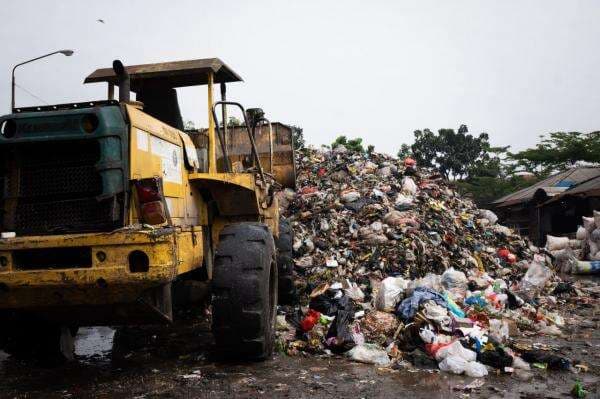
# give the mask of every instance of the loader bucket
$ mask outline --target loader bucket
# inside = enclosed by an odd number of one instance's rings
[[[288,126],[275,121],[272,125],[272,153],[270,142],[268,125],[257,127],[255,140],[261,164],[265,172],[273,175],[278,183],[287,188],[295,189],[296,181],[292,129]],[[245,126],[236,126],[227,128],[227,146],[230,162],[233,172],[242,172],[251,162],[251,146]],[[207,136],[204,130],[196,132],[190,132],[195,145],[200,149],[207,146]],[[217,169],[221,172],[225,171],[223,156],[220,146],[217,146]]]

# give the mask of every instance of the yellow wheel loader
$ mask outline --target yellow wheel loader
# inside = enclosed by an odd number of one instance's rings
[[[260,108],[247,109],[226,99],[226,85],[242,79],[218,58],[127,66],[116,60],[111,68],[95,70],[83,83],[105,82],[108,86],[108,100],[13,109],[11,114],[0,117],[0,349],[17,356],[72,358],[74,336],[79,326],[171,323],[175,304],[195,301],[208,286],[212,295],[212,326],[217,348],[228,355],[261,360],[272,353],[278,294],[289,300],[293,295],[291,275],[291,232],[287,223],[280,220],[276,192],[283,187],[295,187],[295,175],[292,130],[283,124],[269,122]],[[178,104],[176,88],[207,84],[209,128],[185,131]],[[227,116],[233,109],[241,115],[242,124],[230,126]],[[221,101],[214,101],[213,90],[219,84]],[[118,101],[113,98],[118,87]]]

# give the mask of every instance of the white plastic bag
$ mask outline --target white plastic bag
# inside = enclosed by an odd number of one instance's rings
[[[390,360],[388,355],[386,351],[382,348],[375,344],[364,343],[366,344],[357,345],[346,353],[351,359],[359,362],[373,364],[381,366],[386,366],[390,364]]]
[[[551,251],[555,251],[565,249],[569,247],[569,238],[567,237],[557,237],[549,235],[547,235],[546,248],[547,250]]]
[[[375,300],[375,306],[377,310],[388,312],[393,312],[397,304],[402,297],[405,289],[407,288],[409,282],[400,277],[388,277],[382,281]]]
[[[479,378],[488,375],[488,372],[486,366],[476,361],[471,361],[473,362],[468,362],[466,367],[464,371],[467,376],[472,377]]]
[[[344,293],[350,298],[357,302],[362,302],[364,299],[364,293],[356,283],[352,282],[348,279],[347,279],[342,283],[343,287]]]
[[[502,343],[506,341],[509,337],[509,328],[508,324],[506,320],[490,319],[489,322],[489,335],[496,340]]]
[[[480,216],[483,218],[488,220],[491,225],[493,225],[498,221],[498,217],[497,216],[493,211],[487,209],[484,209],[480,210]]]
[[[587,237],[588,233],[586,229],[582,226],[579,226],[576,233],[576,239],[581,240],[585,240]]]
[[[466,290],[468,282],[466,276],[463,272],[455,270],[452,266],[444,272],[441,277],[441,282],[444,287],[449,290],[454,289]]]
[[[468,362],[476,360],[476,353],[468,349],[464,348],[458,340],[447,346],[440,348],[435,354],[435,358],[438,362],[447,358],[448,357],[458,357]]]
[[[596,228],[595,218],[593,217],[582,217],[583,226],[586,230],[588,233],[592,231]],[[597,211],[594,211],[594,215],[596,215]]]
[[[552,271],[547,267],[540,264],[536,262],[532,262],[529,267],[520,284],[520,292],[532,296],[544,287],[549,278],[552,276]]]
[[[402,192],[405,193],[412,195],[415,195],[417,191],[417,186],[413,179],[407,176],[403,178],[402,183]]]
[[[466,369],[469,362],[465,360],[459,356],[448,356],[439,363],[438,366],[441,371],[451,372],[455,374],[462,374]]]

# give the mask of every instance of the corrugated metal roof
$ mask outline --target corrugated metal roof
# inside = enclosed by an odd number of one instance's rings
[[[140,87],[143,81],[156,80],[171,87],[181,87],[207,84],[207,74],[210,70],[215,73],[215,83],[243,81],[241,77],[227,66],[224,62],[217,58],[210,58],[206,59],[201,59],[137,65],[126,66],[126,70],[129,74],[131,79],[131,88],[134,92]],[[95,71],[84,79],[84,83],[107,82],[117,85],[117,78],[112,68],[103,68]]]
[[[565,197],[570,196],[588,197],[593,196],[600,196],[600,176],[597,176],[581,183],[574,187],[566,191],[561,194],[554,197],[550,200],[543,204],[559,201]]]
[[[553,175],[533,185],[495,200],[493,204],[498,207],[508,206],[517,204],[531,200],[538,189],[542,189],[550,187],[565,187],[566,185],[573,187],[581,183],[600,176],[600,167],[576,167]],[[569,189],[562,194],[570,193],[572,189]]]

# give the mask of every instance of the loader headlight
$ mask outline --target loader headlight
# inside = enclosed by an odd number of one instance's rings
[[[82,118],[81,122],[81,126],[83,130],[87,133],[93,133],[97,128],[99,124],[99,122],[98,117],[94,114],[87,114]]]
[[[16,124],[14,120],[10,119],[3,121],[0,127],[0,133],[6,138],[12,138],[16,133]]]

